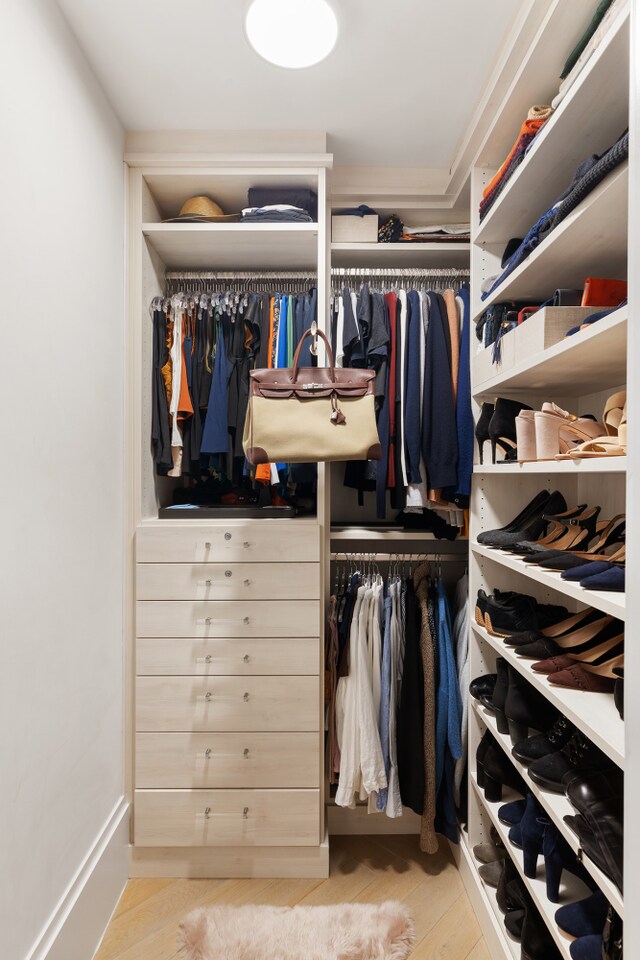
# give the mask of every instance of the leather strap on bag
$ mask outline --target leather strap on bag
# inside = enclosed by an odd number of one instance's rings
[[[302,347],[306,338],[314,335],[311,329],[307,329],[302,336],[298,344],[293,360],[292,381],[296,382],[298,378],[299,362]],[[335,365],[333,353],[328,339],[324,333],[318,329],[315,333],[324,341],[329,362],[329,367],[331,375],[331,380],[335,383]]]

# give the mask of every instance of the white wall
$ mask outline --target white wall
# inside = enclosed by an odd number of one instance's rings
[[[3,426],[0,474],[0,956],[5,960],[21,960],[47,952],[40,939],[85,860],[98,841],[122,795],[122,534],[123,478],[122,399],[123,364],[123,201],[122,130],[56,5],[50,0],[2,0],[0,11],[0,331],[0,391]]]

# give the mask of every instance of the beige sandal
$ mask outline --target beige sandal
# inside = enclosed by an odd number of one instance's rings
[[[518,462],[531,462],[537,460],[537,452],[535,426],[535,411],[531,410],[521,410],[515,420],[517,444],[517,458]]]
[[[605,408],[603,418],[607,434],[593,439],[581,444],[569,452],[569,459],[627,456],[627,415],[626,392],[622,391],[609,397]]]
[[[552,460],[561,455],[567,455],[573,447],[600,436],[605,428],[596,421],[589,418],[582,418],[572,414],[553,403],[544,403],[541,411],[535,412],[535,427],[537,460]]]

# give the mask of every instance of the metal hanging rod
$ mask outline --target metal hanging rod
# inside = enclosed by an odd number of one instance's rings
[[[392,562],[396,560],[403,562],[420,562],[422,561],[467,563],[466,555],[459,556],[439,553],[418,553],[410,554],[399,552],[384,552],[380,553],[360,552],[349,552],[342,551],[330,554],[331,561],[356,561],[361,560],[365,562]]]
[[[249,280],[282,280],[287,279],[296,280],[317,279],[316,271],[222,271],[218,272],[202,271],[170,271],[165,274],[166,281]],[[347,278],[352,277],[401,277],[468,278],[470,274],[468,269],[415,267],[391,268],[337,267],[331,269],[331,277]]]

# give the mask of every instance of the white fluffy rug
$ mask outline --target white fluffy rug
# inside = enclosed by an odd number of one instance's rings
[[[180,927],[179,944],[188,960],[407,960],[415,939],[413,919],[402,903],[388,901],[379,905],[359,904],[283,907],[249,905],[240,907],[214,906],[197,909],[187,915]]]

